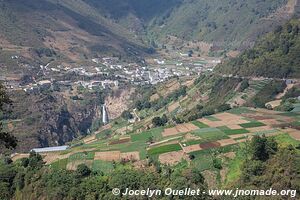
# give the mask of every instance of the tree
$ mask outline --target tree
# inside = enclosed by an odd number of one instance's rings
[[[17,139],[12,135],[4,131],[3,130],[3,125],[4,124],[0,123],[0,146],[3,146],[8,149],[13,148],[15,148],[17,145]],[[0,85],[0,113],[4,113],[5,111],[5,110],[4,106],[12,103],[8,96],[3,85],[1,83]]]
[[[44,163],[43,159],[41,155],[33,151],[31,151],[28,159],[28,167],[32,168],[33,169],[39,169],[43,167]]]
[[[84,164],[79,164],[81,165],[78,165],[76,172],[79,177],[86,177],[90,175],[91,174],[91,170]]]
[[[127,111],[125,111],[121,114],[122,118],[126,119],[127,120],[134,118],[133,117],[133,116],[130,112],[126,110]]]
[[[152,123],[155,127],[164,126],[168,121],[168,119],[166,115],[165,114],[161,117],[155,117],[152,119]]]
[[[265,161],[270,158],[271,155],[277,152],[278,148],[278,145],[275,140],[266,140],[268,139],[264,136],[261,137],[256,135],[257,136],[254,136],[251,142],[251,147],[252,159],[261,161]]]
[[[242,92],[249,87],[249,83],[248,80],[243,80],[241,83],[239,90],[241,92]]]

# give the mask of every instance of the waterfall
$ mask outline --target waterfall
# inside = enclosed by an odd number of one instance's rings
[[[105,104],[103,104],[102,107],[102,120],[103,124],[107,124],[109,122],[107,110]]]

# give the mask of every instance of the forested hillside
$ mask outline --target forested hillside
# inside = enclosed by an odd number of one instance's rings
[[[300,49],[300,21],[297,19],[291,21],[283,26],[279,26],[273,33],[268,34],[264,37],[257,41],[253,49],[246,50],[244,53],[237,58],[227,61],[223,64],[218,65],[216,70],[221,73],[237,75],[244,76],[260,76],[276,78],[300,78],[300,59],[299,55]]]

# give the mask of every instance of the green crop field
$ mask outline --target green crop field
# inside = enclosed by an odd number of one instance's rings
[[[81,153],[76,153],[71,155],[68,160],[70,161],[81,160],[93,160],[94,158],[94,152],[79,152]]]
[[[250,113],[255,113],[255,111],[253,111],[245,107],[241,107],[239,108],[235,108],[228,111],[227,112],[229,113],[236,114],[239,115],[237,114]]]
[[[213,149],[208,149],[194,152],[190,153],[190,155],[194,155],[196,159],[192,160],[192,166],[193,166],[202,171],[207,170],[212,170],[214,169],[213,164],[213,160],[216,156],[224,153],[233,152],[237,151],[238,147],[238,145],[230,145],[228,146],[215,148]]]
[[[96,172],[99,171],[100,171],[106,174],[111,172],[114,168],[112,162],[108,162],[99,160],[95,160],[92,165],[92,170]]]
[[[208,170],[213,168],[213,160],[212,155],[208,154],[209,153],[205,153],[201,155],[198,155],[193,161],[193,163],[192,161],[194,167],[201,171],[203,171]]]
[[[158,141],[162,138],[162,134],[161,134],[163,130],[163,128],[155,128],[155,129],[137,134],[135,134],[131,135],[131,138],[132,142],[141,141],[147,142],[146,141],[151,137],[152,137],[156,140]]]
[[[165,153],[169,152],[182,150],[181,146],[178,144],[169,144],[171,145],[167,145],[153,148],[148,150],[148,154],[151,155],[153,155]]]
[[[228,130],[223,130],[224,133],[228,135],[232,135],[239,134],[249,133],[249,131],[245,129],[233,129],[235,130],[230,129]]]
[[[144,133],[140,133],[132,135],[131,134],[131,138],[132,142],[140,141],[144,141],[146,142],[150,138],[152,137],[152,133],[150,132],[142,132]]]
[[[226,126],[220,126],[222,127],[217,127],[218,129],[224,132],[224,130],[232,130]]]
[[[216,128],[206,128],[198,130],[192,132],[192,134],[200,137],[204,140],[207,141],[213,141],[223,139],[227,139],[229,138],[225,133],[220,130]]]
[[[280,134],[282,135],[278,135],[274,137],[277,142],[278,142],[279,146],[286,147],[290,145],[295,146],[293,147],[298,147],[300,145],[300,141],[298,141],[292,138],[290,135],[286,134]]]
[[[266,125],[261,122],[258,122],[254,121],[252,122],[241,124],[240,125],[241,127],[246,128],[251,128],[264,126]]]
[[[211,121],[221,121],[221,120],[213,116],[207,116],[203,118],[210,120]]]
[[[112,131],[110,129],[106,129],[108,130],[105,130],[97,134],[96,133],[96,138],[99,139],[103,139],[110,135],[111,135]]]
[[[193,124],[200,128],[208,128],[209,126],[201,122],[197,121],[193,121],[192,124]]]
[[[68,163],[68,159],[67,158],[65,159],[61,159],[55,162],[54,161],[51,165],[50,164],[51,168],[58,170],[59,169],[66,169],[67,163]]]
[[[184,144],[187,146],[189,146],[199,144],[206,142],[205,140],[201,139],[197,140],[190,140],[183,143]]]

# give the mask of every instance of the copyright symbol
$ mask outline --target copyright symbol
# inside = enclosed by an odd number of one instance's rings
[[[116,196],[120,194],[120,189],[116,188],[115,187],[112,191],[112,194]]]

